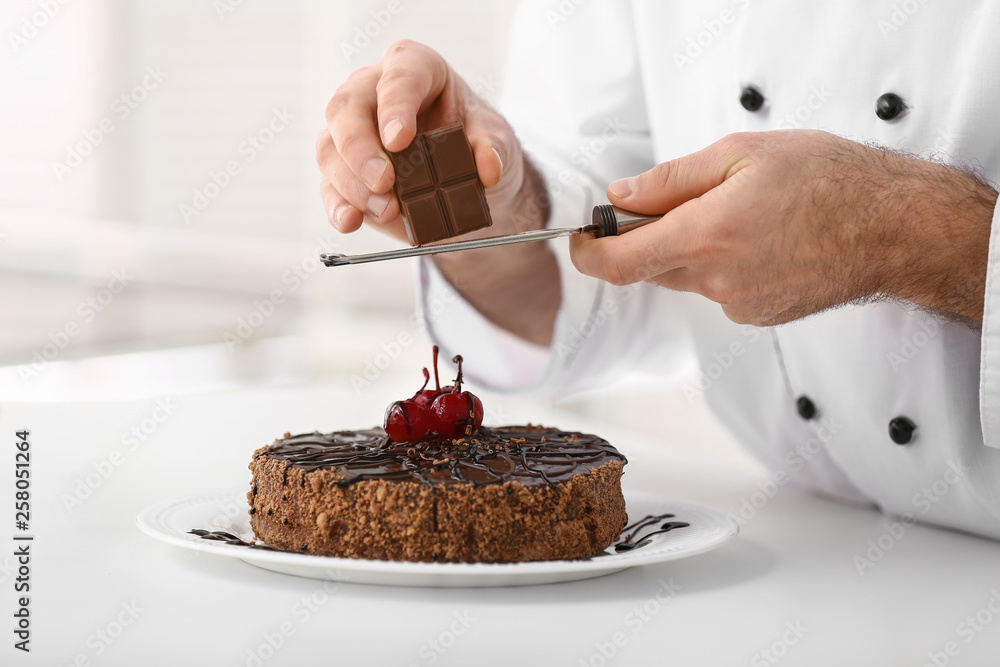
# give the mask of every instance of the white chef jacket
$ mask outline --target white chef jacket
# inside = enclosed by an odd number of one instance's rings
[[[501,107],[532,159],[544,172],[553,200],[550,227],[585,225],[595,203],[604,203],[607,183],[703,148],[730,132],[815,127],[849,138],[977,166],[994,183],[1000,176],[1000,3],[868,0],[751,2],[747,0],[594,2],[525,2],[514,19]],[[1000,248],[993,225],[982,334],[900,303],[845,306],[785,325],[765,329],[734,324],[708,299],[647,284],[619,288],[579,274],[569,260],[566,239],[551,242],[560,264],[562,300],[550,349],[536,348],[489,324],[454,292],[428,260],[420,262],[420,304],[431,335],[448,351],[462,351],[484,385],[531,393],[553,393],[603,384],[631,369],[672,374],[696,354],[699,379],[684,390],[702,393],[723,424],[773,471],[787,475],[791,483],[845,499],[868,501],[895,515],[1000,539]],[[875,115],[876,100],[886,92],[901,96],[907,110],[888,122]],[[907,444],[891,440],[889,423],[903,417],[916,426]],[[754,112],[741,106],[741,91],[752,86],[763,95],[764,105]],[[799,414],[802,398],[816,409],[811,419]]]

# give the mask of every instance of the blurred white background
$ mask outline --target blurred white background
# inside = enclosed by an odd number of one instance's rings
[[[507,31],[516,3],[512,0],[476,3],[453,0],[183,0],[166,3],[149,0],[7,0],[0,10],[0,91],[0,289],[5,319],[0,342],[0,397],[17,400],[89,400],[318,377],[349,383],[405,333],[413,337],[382,375],[419,378],[419,368],[428,363],[428,346],[412,319],[412,267],[404,261],[325,270],[316,259],[321,251],[364,252],[392,248],[392,241],[366,230],[344,237],[328,226],[319,195],[313,146],[328,98],[351,70],[377,60],[388,43],[407,36],[437,48],[489,101],[497,99],[502,83]],[[681,391],[632,382],[608,396],[583,396],[563,403],[569,407],[723,453],[733,446],[699,402],[683,398]]]
[[[352,69],[375,61],[390,42],[406,35],[438,47],[468,79],[500,82],[506,33],[514,3],[417,2],[413,0],[353,2],[229,0],[169,2],[106,0],[85,3],[31,0],[4,3],[0,19],[5,37],[0,68],[0,147],[0,203],[4,237],[0,246],[1,289],[9,320],[0,333],[0,364],[22,364],[69,323],[78,321],[81,330],[59,354],[61,360],[111,352],[220,342],[256,309],[253,304],[279,288],[287,298],[245,341],[301,331],[308,321],[328,315],[337,335],[324,341],[341,363],[347,337],[369,320],[400,317],[412,310],[408,264],[388,263],[369,271],[318,270],[315,259],[322,249],[341,248],[356,252],[385,248],[391,241],[366,231],[342,239],[327,223],[319,196],[313,144],[329,97]],[[106,287],[118,270],[132,279],[92,320],[80,305]]]

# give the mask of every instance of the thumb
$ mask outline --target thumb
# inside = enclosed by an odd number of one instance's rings
[[[484,102],[476,97],[466,103],[466,112],[463,122],[471,146],[479,177],[491,202],[512,202],[523,184],[523,160],[520,148],[511,130],[504,120]]]
[[[466,130],[472,149],[479,176],[485,188],[491,188],[497,185],[506,171],[507,163],[506,156],[508,152],[504,142],[492,132],[467,119],[466,124]]]
[[[629,210],[646,214],[664,214],[687,201],[699,197],[720,184],[736,172],[747,155],[746,151],[738,148],[743,142],[733,142],[723,139],[702,150],[677,159],[662,163],[639,175],[615,181],[608,186],[607,193],[611,203]]]

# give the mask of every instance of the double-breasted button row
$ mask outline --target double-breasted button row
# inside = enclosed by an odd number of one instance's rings
[[[907,108],[904,99],[897,94],[888,91],[876,99],[875,110],[876,116],[883,121],[891,121],[900,117]],[[755,86],[749,85],[742,90],[740,97],[740,103],[746,111],[756,112],[763,108],[766,99],[762,92]]]
[[[899,445],[906,445],[912,441],[917,426],[910,418],[903,416],[898,416],[889,421],[888,428],[889,436],[892,441]],[[808,421],[813,419],[818,415],[818,410],[814,402],[807,395],[801,395],[796,400],[795,405],[798,415],[804,420]]]

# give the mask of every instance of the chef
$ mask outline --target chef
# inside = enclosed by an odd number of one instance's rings
[[[444,347],[476,358],[481,382],[499,389],[548,393],[600,385],[632,369],[674,374],[696,355],[699,374],[684,391],[703,396],[729,430],[768,466],[795,484],[844,500],[874,503],[887,513],[1000,539],[1000,249],[991,231],[997,193],[989,184],[1000,177],[998,2],[931,3],[920,0],[829,2],[723,0],[670,4],[652,0],[627,3],[525,2],[514,19],[500,116],[433,49],[407,40],[391,45],[378,63],[354,72],[332,97],[317,148],[324,202],[334,227],[346,234],[366,223],[404,240],[388,154],[406,147],[418,131],[464,122],[495,223],[478,236],[586,223],[593,205],[606,202],[661,219],[619,237],[564,240],[446,254],[420,260],[420,301],[431,335]]]

